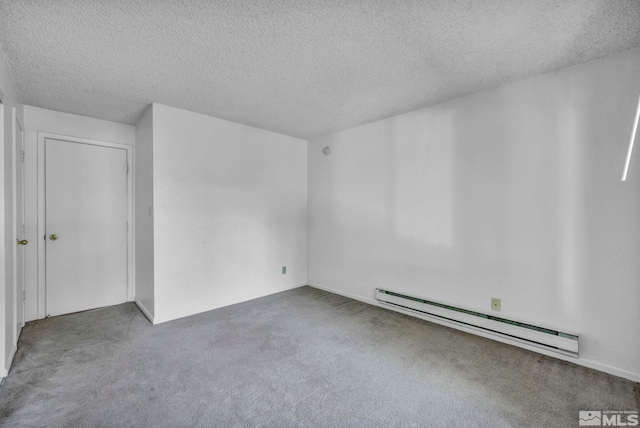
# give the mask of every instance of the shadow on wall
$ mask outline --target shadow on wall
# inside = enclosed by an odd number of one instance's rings
[[[315,230],[322,230],[323,251],[319,256],[329,273],[313,272],[316,281],[351,283],[370,289],[380,286],[488,312],[490,296],[501,297],[506,303],[502,310],[518,319],[580,330],[589,291],[589,277],[619,274],[630,269],[613,261],[611,255],[618,251],[613,243],[623,240],[627,230],[638,236],[637,219],[631,230],[621,225],[631,225],[638,212],[637,198],[631,198],[618,180],[624,156],[625,135],[610,128],[624,128],[621,118],[611,119],[623,104],[633,104],[621,89],[610,95],[611,106],[597,102],[609,88],[598,89],[586,97],[582,77],[562,83],[552,74],[363,126],[321,140],[322,145],[331,144],[331,156],[322,156],[320,213],[311,208]],[[640,279],[635,268],[627,274],[629,282]],[[635,241],[625,254],[640,253]],[[611,244],[605,253],[594,240]],[[587,86],[598,88],[598,75]]]

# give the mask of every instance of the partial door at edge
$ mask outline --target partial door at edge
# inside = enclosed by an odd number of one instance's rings
[[[45,143],[45,210],[46,316],[52,316],[81,311],[125,302],[127,298],[127,238],[128,234],[127,179],[127,153],[124,149],[46,138]]]
[[[14,126],[15,178],[15,221],[17,242],[16,261],[16,287],[15,294],[16,306],[15,313],[16,343],[24,323],[25,315],[24,317],[25,299],[24,291],[25,271],[25,246],[29,242],[25,240],[25,202],[24,198],[25,192],[24,151],[24,128],[16,116]]]

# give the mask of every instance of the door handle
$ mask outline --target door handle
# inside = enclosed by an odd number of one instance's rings
[[[50,240],[54,241],[58,239],[58,235],[56,234],[51,234],[49,238]]]
[[[26,240],[17,240],[17,244],[20,245],[27,245],[28,243],[28,241]]]

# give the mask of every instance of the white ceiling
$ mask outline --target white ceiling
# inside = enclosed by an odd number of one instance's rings
[[[135,124],[148,103],[157,102],[302,138],[310,138],[416,109],[495,86],[640,46],[640,0],[216,0],[0,0],[0,38],[24,104],[131,124]]]

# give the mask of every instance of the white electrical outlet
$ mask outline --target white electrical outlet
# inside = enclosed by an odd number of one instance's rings
[[[491,298],[491,308],[493,311],[500,312],[501,308],[501,299],[497,298]]]

